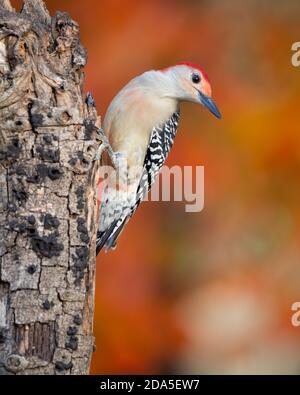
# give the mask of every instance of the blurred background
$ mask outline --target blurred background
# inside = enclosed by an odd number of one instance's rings
[[[87,0],[83,1],[45,0],[52,14],[57,10],[66,11],[80,24],[82,41],[89,54],[86,76],[85,90],[93,92],[99,114],[104,115],[109,102],[121,87],[133,77],[149,69],[166,67],[185,59],[200,64],[210,76],[215,99],[223,115],[221,122],[199,107],[190,104],[183,106],[180,130],[167,165],[205,165],[205,210],[199,213],[184,213],[184,203],[149,202],[142,205],[120,238],[117,250],[98,257],[96,295],[95,331],[97,348],[93,360],[91,374],[174,373],[300,373],[300,329],[291,325],[291,305],[300,299],[300,207],[299,200],[300,142],[299,113],[300,69],[291,65],[291,44],[300,40],[300,2],[291,0],[240,1],[194,0]]]

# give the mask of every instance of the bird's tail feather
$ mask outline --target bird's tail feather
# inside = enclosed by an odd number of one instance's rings
[[[96,244],[96,255],[98,255],[102,248],[105,246],[107,251],[111,248],[115,247],[117,238],[118,238],[122,231],[128,219],[125,217],[126,218],[121,218],[114,220],[110,226],[104,231],[98,231],[97,235]]]

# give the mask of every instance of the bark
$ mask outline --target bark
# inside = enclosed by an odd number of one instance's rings
[[[8,374],[88,374],[93,347],[92,329],[95,270],[95,249],[96,185],[98,166],[93,159],[99,143],[97,127],[99,123],[92,97],[82,98],[83,68],[86,62],[86,53],[80,43],[78,25],[65,13],[58,12],[52,19],[41,0],[25,0],[22,11],[16,14],[8,0],[0,0],[0,238],[0,373]]]

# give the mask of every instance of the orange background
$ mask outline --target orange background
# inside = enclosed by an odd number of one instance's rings
[[[196,105],[183,104],[180,130],[167,165],[205,165],[205,210],[195,214],[184,213],[184,203],[145,203],[138,211],[120,238],[117,251],[98,256],[95,324],[96,348],[91,373],[300,373],[300,329],[291,325],[291,304],[300,299],[300,215],[299,192],[300,149],[299,114],[300,69],[291,65],[291,44],[300,40],[300,3],[292,0],[286,1],[156,0],[76,0],[46,0],[52,14],[57,10],[67,11],[80,24],[82,41],[89,53],[85,89],[92,92],[96,100],[98,112],[103,115],[111,99],[128,80],[148,69],[165,67],[183,60],[199,63],[208,73],[212,82],[214,97],[223,115],[221,123]]]

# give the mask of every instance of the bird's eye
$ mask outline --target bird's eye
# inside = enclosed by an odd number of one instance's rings
[[[192,79],[193,83],[197,83],[196,84],[200,82],[201,79],[199,74],[193,73],[192,75]]]

